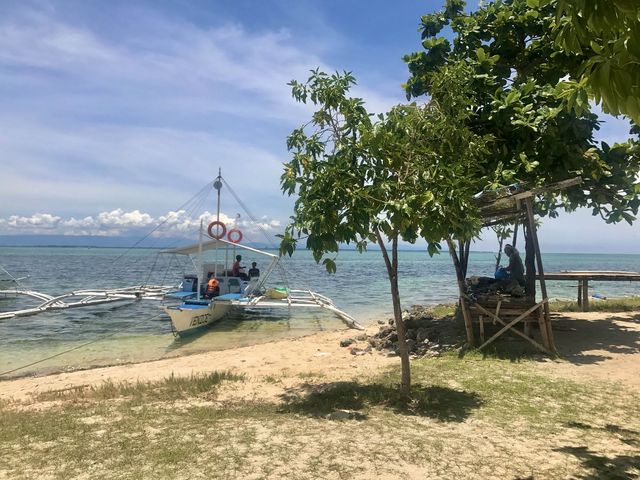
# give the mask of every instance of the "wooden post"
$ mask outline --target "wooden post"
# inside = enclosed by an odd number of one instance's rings
[[[462,268],[463,278],[467,279],[466,278],[468,270],[468,266],[469,254],[471,240],[467,240],[464,244],[465,252],[465,256],[464,261],[462,264]]]
[[[546,327],[548,345],[544,345],[551,351],[555,351],[555,347],[553,337],[550,320],[550,316],[548,302],[548,296],[546,288],[546,283],[544,277],[544,272],[539,244],[536,230],[535,221],[532,203],[532,199],[530,197],[525,199],[530,234],[533,244],[538,273],[540,277],[540,285],[542,297],[542,300],[546,302],[543,304]]]
[[[582,287],[583,289],[582,281],[580,278],[578,281],[578,289],[577,300],[577,304],[579,308],[582,308]]]
[[[588,280],[589,279],[585,278],[582,281],[582,311],[584,312],[588,312],[589,310],[589,301],[588,284]]]
[[[480,340],[483,344],[485,341],[484,322],[482,313],[479,316],[479,324],[480,336]]]
[[[538,319],[539,327],[542,338],[543,344],[548,345],[549,341],[547,334],[546,321],[545,322],[544,310],[542,307],[538,312]]]
[[[526,272],[525,277],[525,292],[527,296],[531,298],[531,300],[535,302],[536,292],[536,283],[535,278],[536,274],[535,259],[535,250],[533,246],[533,242],[531,236],[531,229],[527,223],[523,224],[523,228],[525,235],[525,268]]]
[[[531,337],[531,322],[527,319],[525,319],[524,324],[524,334],[529,337]]]

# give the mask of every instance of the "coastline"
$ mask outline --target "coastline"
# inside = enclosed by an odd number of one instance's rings
[[[312,371],[330,373],[338,379],[344,379],[376,373],[380,368],[391,367],[398,359],[377,352],[364,356],[352,356],[349,350],[338,345],[341,339],[363,333],[355,330],[342,329],[271,341],[246,346],[135,363],[130,363],[36,376],[27,376],[1,380],[0,399],[24,400],[31,396],[46,391],[70,389],[85,386],[94,386],[108,380],[115,382],[148,382],[161,380],[171,375],[184,376],[227,370],[246,375],[249,379],[274,375],[294,376]],[[370,335],[377,331],[377,325],[367,325],[365,332]]]
[[[374,323],[366,325],[365,332],[344,329],[319,332],[297,337],[274,340],[245,346],[135,363],[122,364],[37,376],[27,376],[0,381],[0,399],[22,401],[46,391],[57,391],[98,385],[106,381],[130,383],[159,381],[173,375],[183,377],[220,371],[228,371],[245,376],[247,380],[242,387],[251,398],[273,398],[292,386],[301,384],[304,378],[316,376],[331,381],[359,380],[364,381],[399,365],[398,357],[374,350],[366,355],[352,355],[350,349],[340,346],[341,339],[375,334],[380,326]],[[529,363],[542,372],[578,381],[598,380],[616,382],[640,391],[640,379],[634,372],[640,371],[640,311],[619,313],[596,312],[558,314],[554,320],[554,329],[557,344],[562,356],[559,360],[540,357]],[[264,379],[279,378],[277,386]],[[361,347],[368,344],[362,339],[356,343]]]

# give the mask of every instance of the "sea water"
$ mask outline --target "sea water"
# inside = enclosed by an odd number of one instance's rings
[[[266,312],[257,311],[234,314],[195,334],[182,338],[173,336],[168,316],[162,311],[162,301],[142,300],[63,310],[50,311],[34,316],[0,320],[0,378],[164,358],[248,345],[344,327],[340,319],[321,309],[295,309]],[[75,290],[113,288],[144,284],[177,285],[184,274],[194,273],[194,266],[187,258],[164,254],[154,249],[123,249],[72,247],[1,247],[0,263],[16,277],[27,277],[21,288],[57,295]],[[337,306],[365,324],[390,317],[392,309],[389,286],[383,259],[379,251],[341,251],[334,257],[339,270],[329,275],[322,266],[316,264],[308,251],[297,251],[292,258],[284,258],[269,280],[267,286],[285,286],[313,290],[332,298]],[[430,258],[425,251],[401,251],[399,255],[399,281],[403,307],[419,304],[451,303],[457,299],[457,286],[451,258],[445,253]],[[640,255],[596,254],[547,254],[543,256],[545,271],[576,270],[613,270],[640,271]],[[640,282],[590,282],[590,292],[609,297],[640,295]],[[494,253],[471,252],[468,270],[469,275],[491,276],[495,268]],[[550,298],[576,299],[576,282],[548,281],[548,289]],[[21,298],[3,298],[0,294],[0,311],[9,311],[36,305],[37,300]],[[268,263],[266,258],[243,251],[243,263],[248,266],[255,260],[264,273]]]

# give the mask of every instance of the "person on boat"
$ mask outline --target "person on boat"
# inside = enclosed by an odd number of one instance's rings
[[[207,285],[206,297],[209,298],[209,299],[219,295],[219,282],[214,276],[210,276]]]
[[[251,267],[248,272],[248,276],[250,280],[254,278],[256,278],[260,276],[260,271],[257,267],[257,262],[252,262]]]
[[[236,258],[235,262],[233,263],[231,272],[231,276],[236,277],[242,277],[247,275],[243,272],[241,271],[245,269],[240,263],[242,259],[242,255],[237,255]]]
[[[502,270],[508,273],[508,279],[516,280],[521,286],[525,286],[525,271],[523,263],[518,250],[511,245],[507,244],[504,249],[504,253],[509,257],[509,265]]]

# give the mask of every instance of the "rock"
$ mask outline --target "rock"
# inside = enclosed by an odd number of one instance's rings
[[[326,418],[332,420],[347,420],[351,418],[352,418],[352,412],[348,410],[339,410],[337,411],[331,412],[330,414],[326,415]]]
[[[355,339],[351,338],[347,338],[340,341],[340,346],[343,347],[347,347],[350,345],[351,345],[356,342]]]
[[[342,420],[361,419],[365,418],[363,414],[352,410],[344,410],[340,409],[342,410],[337,410],[326,415],[325,418],[331,420]]]
[[[368,335],[366,334],[361,334],[356,337],[356,340],[361,341],[367,341],[368,339]]]
[[[408,329],[406,333],[406,337],[409,339],[416,340],[416,336],[417,332],[415,329]]]
[[[387,341],[388,340],[392,342],[397,342],[398,338],[397,333],[393,332],[387,337]]]
[[[429,331],[425,328],[421,328],[417,330],[416,336],[415,338],[418,343],[422,343],[424,340],[428,339]]]
[[[378,334],[380,339],[387,336],[395,332],[394,328],[390,327],[381,327]]]
[[[352,355],[363,355],[367,353],[367,351],[363,349],[353,347],[350,351]]]
[[[416,344],[415,340],[411,339],[407,339],[406,342],[407,348],[409,352],[411,352],[415,350]]]
[[[378,320],[377,323],[381,325],[383,325],[387,323],[388,322],[386,322],[383,320]]]

